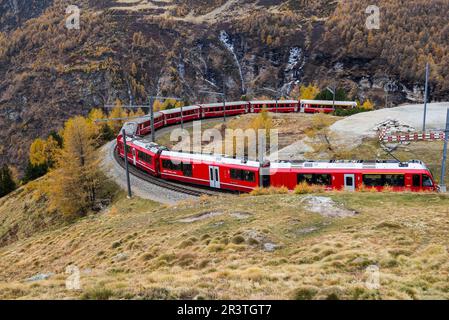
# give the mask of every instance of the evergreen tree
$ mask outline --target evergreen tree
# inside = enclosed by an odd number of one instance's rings
[[[325,89],[322,91],[317,95],[316,94],[315,100],[333,100],[333,95],[329,90]],[[336,90],[335,100],[338,101],[346,101],[349,99],[348,98],[344,89],[340,88]]]
[[[35,180],[43,176],[47,173],[49,169],[46,163],[38,164],[36,165],[31,163],[31,161],[29,161],[25,171],[25,175],[23,179],[23,183],[27,183],[31,181]]]
[[[16,189],[17,188],[16,184],[13,179],[11,171],[8,166],[5,165],[1,168],[0,173],[0,197],[2,197],[10,193]]]

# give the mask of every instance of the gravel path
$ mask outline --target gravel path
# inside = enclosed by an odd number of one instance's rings
[[[171,190],[154,185],[132,175],[131,176],[131,185],[133,194],[144,199],[147,199],[161,203],[171,205],[175,204],[180,201],[190,199],[194,199],[194,197],[185,194],[181,194]],[[122,167],[114,160],[114,151],[116,143],[117,142],[113,141],[102,147],[103,158],[101,166],[106,175],[119,185],[123,190],[127,189],[126,175]]]
[[[360,144],[363,138],[368,137],[375,137],[377,133],[372,130],[378,124],[389,119],[398,120],[402,123],[412,126],[418,131],[422,130],[423,115],[424,109],[423,104],[417,105],[406,105],[393,108],[377,110],[375,111],[357,114],[346,118],[337,122],[329,128],[334,135],[331,140],[332,144],[340,145],[343,144]],[[434,103],[428,104],[427,121],[427,129],[437,130],[445,128],[447,108],[449,108],[449,101],[442,103]]]
[[[189,199],[195,199],[195,197],[189,195],[177,193],[177,192],[161,187],[154,185],[135,176],[131,175],[131,186],[133,194],[144,199],[147,199],[161,203],[171,205],[176,204],[177,202]],[[103,154],[101,166],[106,175],[112,179],[125,191],[127,188],[126,176],[122,167],[115,161],[113,153],[116,145],[116,141],[112,141],[102,147],[101,151]],[[169,127],[162,128],[156,132],[156,139],[161,136],[181,126],[171,126]],[[185,128],[193,127],[193,122],[184,123]],[[202,124],[213,121],[217,119],[206,119],[202,120]]]

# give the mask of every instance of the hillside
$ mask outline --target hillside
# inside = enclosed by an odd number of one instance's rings
[[[81,30],[65,29],[65,10],[70,1],[63,0],[43,1],[14,1],[0,0],[0,137],[4,142],[0,148],[0,164],[7,163],[23,170],[31,141],[61,127],[64,120],[76,114],[86,114],[91,108],[113,102],[117,99],[127,102],[145,103],[149,93],[181,96],[187,102],[210,101],[216,97],[202,95],[201,90],[221,91],[224,86],[230,100],[239,100],[243,94],[249,97],[265,95],[259,88],[279,86],[285,95],[298,83],[316,82],[323,88],[337,77],[340,86],[345,87],[351,98],[364,99],[369,96],[380,106],[384,106],[383,84],[393,81],[397,90],[390,98],[393,103],[421,99],[425,57],[432,57],[431,93],[434,100],[448,99],[447,74],[449,57],[445,14],[448,1],[429,2],[414,0],[404,4],[390,0],[379,1],[380,7],[387,11],[381,29],[370,32],[364,30],[365,6],[369,1],[351,2],[316,0],[306,2],[287,0],[206,1],[202,0],[151,1],[85,0],[77,2],[81,9]],[[406,16],[415,16],[414,30],[409,31],[404,23]]]
[[[61,299],[66,298],[99,299],[117,298],[130,299],[191,299],[195,298],[226,299],[443,299],[449,298],[447,279],[448,262],[447,258],[448,196],[432,194],[414,194],[366,193],[350,194],[337,192],[318,195],[273,195],[254,197],[238,197],[206,198],[169,207],[138,199],[128,200],[122,194],[117,197],[113,205],[98,215],[86,217],[72,224],[39,231],[0,247],[0,298],[19,299]],[[32,189],[10,195],[0,206],[0,216],[23,220],[27,212],[16,199],[32,196]],[[65,289],[66,267],[73,264],[80,268],[82,291],[71,291]],[[368,290],[365,284],[368,265],[379,265],[381,289]],[[49,277],[45,280],[25,280],[32,278]],[[230,209],[229,200],[234,204]]]

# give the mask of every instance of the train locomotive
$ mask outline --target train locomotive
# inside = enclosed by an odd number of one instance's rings
[[[117,151],[122,158],[127,156],[129,163],[152,175],[163,179],[218,189],[240,192],[249,192],[260,187],[286,187],[292,191],[298,184],[304,183],[323,186],[326,190],[341,190],[356,191],[366,187],[380,191],[388,187],[395,191],[411,191],[415,192],[434,191],[438,189],[432,174],[425,164],[418,160],[403,162],[386,160],[358,161],[295,161],[261,162],[229,157],[220,155],[179,152],[171,151],[164,147],[148,141],[143,137],[151,132],[151,121],[146,117],[125,124],[126,138],[121,134],[117,137]],[[293,101],[256,101],[248,102],[242,101],[223,104],[218,103],[192,106],[156,112],[154,116],[155,129],[179,123],[209,118],[260,112],[264,107],[272,112],[328,112],[334,108],[329,102]],[[340,102],[340,107],[354,107],[353,102]],[[124,142],[125,138],[127,147],[125,152]]]

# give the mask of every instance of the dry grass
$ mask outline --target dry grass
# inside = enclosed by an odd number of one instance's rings
[[[327,191],[325,190],[327,189],[323,186],[317,185],[311,185],[305,182],[302,182],[296,186],[294,190],[294,194],[300,195],[302,194],[319,193]]]
[[[232,197],[208,198],[171,207],[163,207],[151,202],[138,199],[129,200],[122,196],[108,209],[101,214],[85,218],[70,225],[46,231],[37,232],[0,249],[0,298],[23,299],[64,298],[87,299],[177,299],[181,298],[242,299],[322,299],[327,298],[354,299],[406,299],[449,298],[449,288],[447,281],[449,266],[446,249],[448,245],[449,197],[435,194],[356,193],[332,192],[324,194],[343,206],[360,214],[347,218],[330,218],[309,212],[303,207],[302,196],[291,194],[276,194],[279,190],[272,190],[266,195],[255,197]],[[75,263],[81,270],[82,291],[69,291],[65,289],[65,267]],[[364,285],[366,267],[372,264],[379,265],[381,272],[381,290],[369,290]],[[184,218],[211,212],[222,213],[191,223],[179,222]],[[56,274],[49,279],[36,282],[23,282],[29,276],[48,272]],[[264,249],[267,243],[275,244],[277,249],[271,252]],[[0,216],[6,216],[9,212],[1,211]]]

